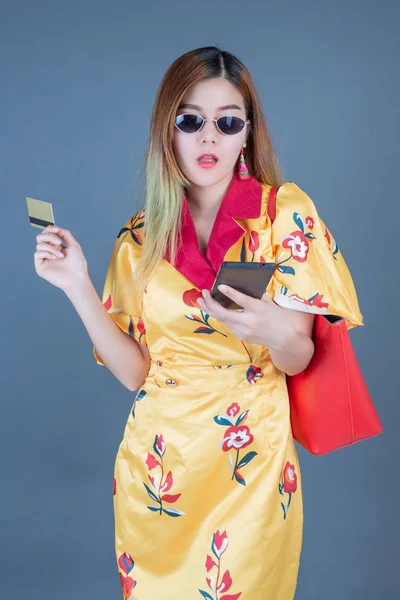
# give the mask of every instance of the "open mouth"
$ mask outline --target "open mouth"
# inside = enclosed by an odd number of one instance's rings
[[[214,155],[210,154],[204,154],[200,156],[199,156],[197,160],[200,166],[211,166],[215,165],[218,161],[218,158]]]

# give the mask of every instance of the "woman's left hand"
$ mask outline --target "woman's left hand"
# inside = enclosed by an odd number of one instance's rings
[[[282,348],[289,336],[293,335],[294,328],[279,305],[273,302],[265,293],[261,299],[256,299],[240,292],[229,286],[219,284],[218,289],[224,294],[236,302],[243,310],[226,309],[218,302],[212,298],[208,290],[202,290],[203,298],[198,301],[204,311],[211,316],[224,324],[241,340],[267,346],[272,349],[278,350]]]

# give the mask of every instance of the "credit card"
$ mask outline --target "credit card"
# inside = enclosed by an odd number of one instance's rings
[[[33,227],[35,227],[43,229],[50,225],[55,225],[52,203],[40,200],[26,197],[28,211],[30,223]]]

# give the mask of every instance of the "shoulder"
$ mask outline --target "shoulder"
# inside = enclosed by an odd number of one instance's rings
[[[277,193],[277,209],[290,210],[316,211],[316,207],[314,202],[310,196],[301,188],[295,183],[291,181],[287,181],[280,186]]]
[[[145,209],[141,208],[128,219],[119,230],[116,241],[117,243],[132,244],[137,247],[141,247],[143,244],[144,229],[145,219]]]
[[[286,181],[278,187],[276,198],[276,202],[275,219],[273,227],[279,227],[279,223],[286,223],[294,221],[297,224],[303,221],[303,228],[308,219],[314,221],[320,218],[317,208],[313,200],[305,191],[292,181]],[[271,185],[267,187],[271,190]]]

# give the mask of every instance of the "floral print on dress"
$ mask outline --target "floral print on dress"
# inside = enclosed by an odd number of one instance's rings
[[[153,490],[143,481],[144,486],[149,496],[158,505],[148,505],[147,508],[153,512],[158,512],[160,516],[164,513],[172,517],[178,517],[186,514],[179,509],[164,506],[164,503],[169,504],[175,503],[180,497],[182,493],[174,494],[165,493],[170,491],[174,482],[171,470],[164,477],[164,465],[163,460],[166,450],[166,444],[162,435],[156,435],[153,447],[154,451],[158,458],[149,452],[146,460],[146,464],[150,472],[159,467],[157,474],[147,476],[153,488]]]
[[[129,320],[128,333],[131,337],[147,346],[146,337],[146,329],[143,321],[141,317],[137,317],[137,329],[140,334],[136,337],[135,333],[135,329],[133,317],[129,314]],[[113,303],[111,294],[109,294],[103,305],[109,313],[121,313],[123,309],[117,308],[111,310]]]
[[[240,451],[252,444],[255,439],[248,426],[243,424],[247,418],[250,408],[241,413],[239,404],[235,402],[228,407],[225,414],[215,416],[213,421],[222,426],[228,426],[220,445],[223,451],[227,453],[230,469],[232,475],[231,479],[236,481],[246,487],[246,482],[239,470],[248,465],[253,458],[258,455],[256,451],[250,451],[240,458]],[[232,451],[235,463],[233,464],[231,453]]]
[[[249,261],[247,260],[247,256],[246,235],[243,239],[240,255],[240,262],[254,262],[255,256],[260,247],[259,234],[256,230],[251,230],[249,234],[248,246],[248,250],[251,254],[251,260]],[[264,257],[260,257],[260,258],[260,262],[265,262],[265,260],[261,260]]]
[[[282,243],[282,247],[290,250],[290,256],[280,262],[276,262],[277,268],[280,272],[288,274],[295,275],[295,268],[283,264],[292,259],[298,262],[306,262],[307,260],[311,242],[316,239],[315,235],[310,231],[306,232],[306,229],[312,229],[314,226],[314,220],[310,217],[304,218],[300,213],[294,212],[293,215],[293,221],[299,228],[283,238]],[[285,253],[281,253],[276,260],[278,261]]]
[[[283,508],[284,519],[286,519],[287,513],[289,509],[291,503],[292,495],[297,489],[297,476],[294,465],[287,461],[283,470],[282,476],[280,481],[278,485],[279,493],[283,496],[288,495],[287,505],[281,502],[282,510]]]
[[[295,275],[296,272],[293,266],[283,265],[288,261],[292,259],[298,262],[303,263],[307,261],[310,248],[310,243],[314,241],[317,237],[310,231],[314,228],[315,222],[314,218],[310,216],[304,218],[299,212],[293,212],[293,221],[298,227],[298,229],[285,236],[282,241],[282,247],[290,250],[290,256],[279,262],[276,262],[277,268],[281,273]],[[330,249],[333,241],[333,247],[331,251],[334,259],[337,260],[336,254],[339,250],[337,243],[331,236],[326,226],[324,224],[324,236]],[[276,260],[277,261],[286,253],[281,253]]]
[[[338,253],[339,249],[339,248],[336,242],[331,235],[326,226],[325,227],[324,236],[331,251],[334,259],[337,260],[336,254]],[[331,250],[332,241],[333,243],[333,247]]]
[[[207,555],[205,566],[207,572],[206,581],[211,593],[207,591],[199,589],[199,591],[205,600],[237,600],[242,594],[242,592],[231,594],[226,594],[230,589],[233,583],[229,569],[222,574],[221,565],[221,556],[226,550],[229,542],[226,531],[221,532],[218,529],[213,535],[211,546],[211,550],[216,560],[211,555]]]
[[[124,598],[127,600],[131,598],[131,594],[137,583],[133,578],[129,576],[130,573],[134,567],[134,562],[130,555],[125,552],[118,557],[118,564],[119,568],[123,571],[123,573],[119,573],[122,590]]]
[[[246,247],[246,235],[243,239],[240,255],[240,262],[257,262],[256,257],[257,252],[260,248],[259,232],[255,230],[251,230],[249,234],[248,244]],[[259,254],[258,262],[262,263],[266,263],[265,257]],[[248,252],[251,254],[251,260],[247,260]]]
[[[136,404],[144,398],[147,394],[148,393],[144,390],[146,389],[141,389],[136,393],[133,404],[131,412],[132,412],[132,415],[135,419]]]
[[[308,299],[308,300],[294,293],[288,295],[288,288],[285,286],[281,286],[280,293],[302,304],[319,308],[323,310],[327,310],[329,306],[329,303],[323,301],[323,295],[318,292]]]
[[[248,369],[247,368],[246,377],[247,381],[252,385],[256,384],[259,379],[261,379],[264,375],[261,368],[254,365],[250,365]]]
[[[194,330],[193,333],[200,334],[210,334],[217,333],[227,338],[227,335],[217,330],[209,323],[210,315],[200,308],[200,305],[196,302],[202,296],[201,292],[194,288],[184,291],[182,299],[184,303],[188,306],[192,307],[199,308],[201,317],[195,314],[185,314],[185,317],[191,320],[201,324],[201,326]]]
[[[124,233],[125,234],[121,239],[116,249],[117,254],[122,242],[128,234],[130,232],[132,240],[139,246],[143,246],[143,240],[139,230],[143,228],[145,223],[144,224],[145,208],[131,217],[129,224],[129,227],[123,227],[118,234],[117,239]]]

